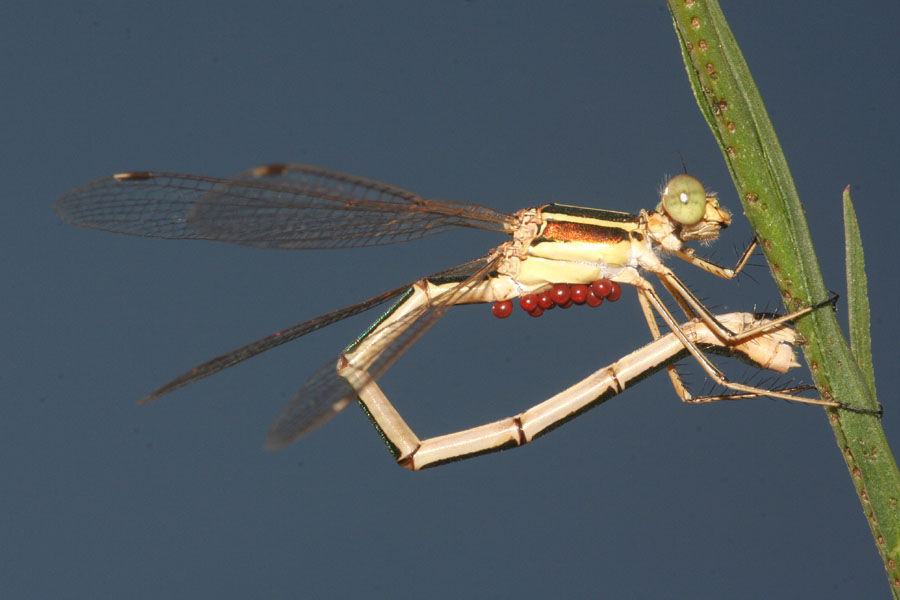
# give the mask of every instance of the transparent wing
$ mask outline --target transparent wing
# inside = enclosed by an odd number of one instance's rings
[[[273,165],[257,168],[230,179],[157,172],[135,172],[119,174],[92,182],[71,191],[61,198],[54,209],[62,219],[80,226],[139,236],[178,239],[205,239],[264,248],[309,249],[374,246],[413,240],[456,227],[465,227],[504,231],[515,224],[515,217],[477,205],[425,199],[418,195],[381,183],[341,173],[304,165]]]
[[[339,412],[357,397],[356,392],[337,372],[337,359],[325,365],[313,375],[283,409],[274,422],[266,438],[266,447],[274,450],[291,443],[325,422]],[[404,330],[369,367],[368,372],[373,381],[379,377],[417,340],[442,317],[446,310],[473,287],[488,277],[495,270],[498,259],[483,258],[432,276],[428,279],[447,278],[459,279],[460,283],[452,290],[442,296],[412,323],[402,321],[392,325]]]
[[[212,375],[280,345],[332,324],[380,305],[400,295],[411,286],[405,285],[360,303],[337,310],[274,333],[197,366],[184,373],[141,399],[138,404],[146,403],[187,385]]]

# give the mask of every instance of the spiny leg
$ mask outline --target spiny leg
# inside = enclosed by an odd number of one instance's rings
[[[665,288],[672,295],[689,317],[699,316],[725,338],[735,341],[756,335],[757,331],[745,331],[739,337],[717,322],[714,315],[672,271],[662,266],[656,272]],[[692,248],[687,251],[673,251],[675,255],[689,263],[721,278],[731,280],[745,267],[750,257],[758,246],[758,240],[754,238],[739,258],[735,266],[730,269],[721,266],[693,254]],[[772,321],[776,324],[791,322],[802,316],[827,304],[836,302],[836,295],[824,301],[794,312]]]
[[[644,316],[654,340],[659,339],[662,335],[660,330],[652,307],[649,302],[642,293],[638,293],[638,299]],[[679,398],[684,402],[688,402],[692,398],[675,366],[676,365],[667,365],[666,370],[674,389]],[[693,315],[688,314],[689,318]]]
[[[756,396],[768,396],[801,403],[839,408],[869,414],[877,414],[878,411],[848,406],[839,402],[803,397],[760,388],[730,381],[718,367],[680,330],[672,314],[664,304],[650,283],[634,272],[629,282],[637,288],[639,294],[644,295],[648,303],[666,322],[675,335],[681,339],[689,353],[695,358],[713,381],[725,388],[741,393],[747,393]],[[723,342],[726,347],[736,346],[744,340],[751,339],[791,320],[815,310],[818,306],[804,308],[795,312],[737,332],[731,332],[713,316],[710,322],[703,318],[703,320]],[[718,328],[724,328],[728,335],[722,336]]]
[[[676,301],[682,310],[688,318],[702,318],[681,295],[678,289],[673,286],[666,278],[660,278],[660,281],[663,286]]]
[[[722,400],[733,400],[760,397],[759,392],[736,392],[732,394],[694,396],[687,388],[675,365],[670,365],[666,368],[676,393],[681,400],[686,403],[709,403]],[[651,303],[645,294],[641,292],[639,287],[638,296],[644,316],[654,339],[658,339],[661,335]],[[666,279],[660,279],[664,286],[676,300],[689,318],[699,318],[672,288],[668,285]],[[770,390],[777,393],[794,395],[798,391],[814,388],[814,386],[802,385],[778,390]],[[739,264],[743,264],[753,248],[752,244]],[[752,339],[743,343],[753,343]],[[759,324],[755,329],[760,329]],[[765,323],[765,327],[771,326]]]
[[[787,394],[781,394],[742,384],[731,382],[717,366],[691,341],[684,334],[678,327],[676,321],[653,288],[646,280],[641,279],[642,284],[638,284],[638,291],[666,322],[675,334],[684,343],[687,350],[698,362],[707,374],[718,384],[735,391],[760,395],[770,395],[792,401],[837,407],[841,405],[835,402],[791,396]],[[738,334],[734,334],[722,341],[727,345],[737,344]],[[770,328],[768,324],[762,327]],[[759,329],[754,327],[751,331]]]
[[[729,269],[716,264],[706,259],[697,256],[693,253],[693,249],[674,251],[672,253],[679,258],[716,276],[729,280],[734,278],[746,265],[754,251],[758,246],[758,240],[754,238],[739,258],[735,266]]]
[[[666,289],[672,294],[683,308],[686,303],[690,310],[705,322],[719,335],[726,341],[736,343],[772,328],[783,324],[792,322],[801,317],[827,305],[834,305],[838,298],[836,294],[827,299],[774,319],[756,329],[737,333],[731,331],[717,320],[713,314],[673,272],[661,265],[655,271]]]
[[[759,397],[759,394],[745,393],[736,393],[731,394],[711,395],[696,396],[690,403],[709,403],[721,401],[750,399]],[[800,392],[815,389],[815,386],[810,384],[803,384],[774,390],[782,393],[788,393],[794,395]]]

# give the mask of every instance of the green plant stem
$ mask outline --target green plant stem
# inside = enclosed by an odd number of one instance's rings
[[[750,72],[716,0],[668,0],[689,78],[695,97],[724,155],[748,219],[757,237],[789,311],[823,300],[828,295],[814,251],[806,220],[785,158]],[[881,556],[895,597],[900,599],[900,477],[878,417],[844,410],[825,409]],[[797,328],[806,341],[803,350],[813,378],[823,399],[834,399],[848,406],[875,408],[877,404],[831,310],[819,310],[799,320]]]

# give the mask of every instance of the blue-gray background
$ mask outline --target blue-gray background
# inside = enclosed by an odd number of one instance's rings
[[[0,584],[6,597],[461,597],[585,597],[806,598],[888,597],[883,570],[833,436],[821,410],[765,400],[693,408],[679,404],[664,376],[657,376],[528,447],[415,474],[396,467],[361,413],[355,408],[279,454],[261,450],[266,426],[308,375],[335,355],[374,315],[342,323],[139,409],[135,399],[189,366],[273,331],[485,253],[503,237],[466,230],[395,248],[322,252],[257,251],[208,243],[144,240],[77,229],[55,219],[51,205],[64,191],[96,177],[134,168],[225,175],[273,160],[310,163],[367,176],[430,196],[479,203],[506,211],[553,201],[633,211],[653,205],[663,179],[686,166],[736,212],[736,224],[709,253],[727,263],[750,236],[722,159],[690,93],[664,3],[385,2],[383,3],[221,3],[217,8],[92,2],[6,5],[0,28],[0,129],[2,133],[2,413],[0,417]],[[788,3],[725,3],[726,13],[765,98],[800,191],[829,287],[844,291],[840,191],[851,183],[869,260],[875,364],[888,433],[898,443],[896,289],[898,17],[896,2],[803,9]],[[423,437],[512,415],[650,340],[632,290],[615,306],[496,321],[483,306],[454,310],[385,377],[384,388]],[[732,284],[673,265],[719,311],[777,307],[778,297],[765,267]],[[695,388],[705,389],[698,369],[689,366]]]

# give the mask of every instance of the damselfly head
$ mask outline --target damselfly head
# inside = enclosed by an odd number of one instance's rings
[[[683,174],[671,178],[661,193],[661,199],[656,212],[667,215],[670,219],[681,226],[679,238],[683,241],[698,240],[711,240],[717,237],[720,229],[727,227],[731,221],[731,215],[727,210],[719,206],[718,200],[714,194],[708,194],[699,180],[689,175]]]

